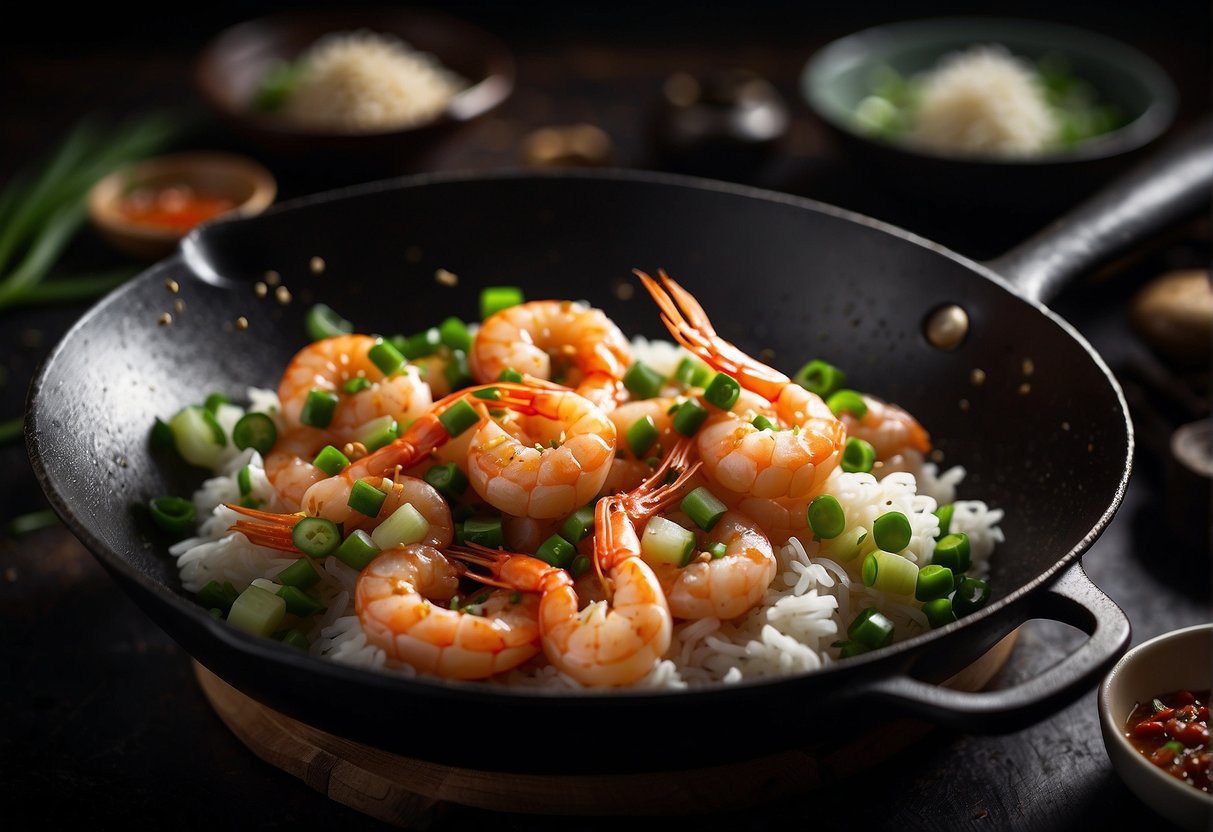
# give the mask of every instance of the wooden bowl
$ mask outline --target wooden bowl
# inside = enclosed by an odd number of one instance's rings
[[[194,82],[206,103],[234,133],[274,159],[275,164],[291,165],[302,170],[390,175],[412,171],[419,157],[463,126],[498,107],[512,94],[515,76],[513,54],[498,37],[461,20],[432,11],[403,8],[344,8],[332,10],[278,13],[247,21],[222,31],[204,47],[195,65]],[[292,62],[323,36],[362,30],[397,38],[464,78],[469,84],[451,98],[446,107],[433,118],[397,129],[342,131],[297,124],[279,114],[258,109],[254,101],[269,71]]]
[[[1198,832],[1213,828],[1213,794],[1203,792],[1156,766],[1134,747],[1125,735],[1126,722],[1137,704],[1180,689],[1196,692],[1209,689],[1213,675],[1213,624],[1203,624],[1168,632],[1146,641],[1128,651],[1111,670],[1099,688],[1098,704],[1101,727],[1108,754],[1118,774],[1134,794],[1177,828]]]
[[[276,179],[266,168],[253,160],[239,155],[211,152],[182,152],[150,158],[120,168],[98,181],[89,192],[87,206],[92,224],[105,239],[120,250],[144,260],[156,260],[170,254],[185,235],[198,225],[222,218],[247,217],[260,213],[272,204],[277,194]],[[192,195],[210,199],[221,199],[226,204],[219,213],[193,223],[155,224],[134,220],[128,209],[130,195],[138,193],[155,193],[163,189],[186,190]]]

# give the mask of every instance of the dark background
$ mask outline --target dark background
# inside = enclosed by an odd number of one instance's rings
[[[126,825],[131,828],[382,828],[255,757],[222,725],[196,687],[189,658],[117,591],[89,554],[60,527],[0,539],[0,816],[20,829]],[[814,50],[842,34],[887,21],[953,14],[1037,17],[1084,27],[1130,42],[1158,60],[1182,93],[1177,129],[1210,109],[1210,12],[1207,3],[715,3],[442,3],[433,6],[496,32],[517,52],[518,90],[502,110],[424,163],[427,169],[517,166],[520,138],[541,125],[590,121],[608,130],[621,166],[655,167],[644,116],[669,72],[741,64],[763,73],[786,96],[793,118],[788,144],[770,167],[747,178],[755,184],[818,198],[889,220],[979,259],[999,254],[1051,217],[1014,222],[962,216],[874,188],[844,157],[797,97],[798,72]],[[749,813],[697,818],[701,828],[763,829],[826,823],[885,829],[1060,829],[1161,823],[1116,777],[1102,747],[1092,691],[1048,721],[1010,736],[976,737],[938,731],[871,773],[816,797],[815,811],[794,800]],[[1126,323],[1135,289],[1166,269],[1209,264],[1208,222],[1199,219],[1138,256],[1076,283],[1053,306],[1090,338],[1124,384],[1138,430],[1139,454],[1130,490],[1112,526],[1083,560],[1090,575],[1131,616],[1135,644],[1168,629],[1210,620],[1207,519],[1171,528],[1167,439],[1177,424],[1207,415],[1207,371],[1193,373],[1159,362]],[[194,145],[244,148],[209,121],[190,85],[191,59],[220,28],[268,12],[304,6],[286,3],[207,3],[190,6],[89,5],[77,9],[44,2],[8,11],[0,35],[0,182],[46,152],[81,116],[100,112],[118,116],[165,105],[198,113]],[[85,305],[0,311],[0,419],[21,413],[28,384],[42,358]],[[1028,625],[997,686],[1028,678],[1074,647],[1076,636],[1057,627]],[[435,827],[598,829],[630,821],[500,815],[455,806],[433,818]],[[45,507],[21,446],[0,448],[0,521]],[[533,726],[502,728],[570,754],[619,730],[607,725],[575,727],[569,736]],[[118,258],[86,231],[64,258],[63,269],[75,272],[112,265]],[[283,175],[283,198],[341,182],[341,173],[328,180]],[[730,715],[735,730],[768,730],[763,714]]]

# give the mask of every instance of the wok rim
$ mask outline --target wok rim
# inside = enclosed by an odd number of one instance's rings
[[[212,618],[208,612],[167,584],[151,579],[131,564],[123,554],[103,543],[73,511],[43,461],[49,454],[43,442],[51,433],[40,425],[48,420],[43,406],[45,383],[65,348],[105,310],[179,267],[195,272],[189,261],[199,262],[199,245],[211,226],[255,221],[259,218],[222,218],[198,227],[183,239],[176,253],[152,265],[92,305],[59,339],[36,373],[28,391],[24,435],[31,467],[51,506],[66,526],[124,587],[139,607],[176,640],[182,625],[170,629],[148,610],[149,597],[189,620],[188,626],[251,658],[317,674],[338,683],[410,693],[419,687],[423,692],[506,703],[552,699],[584,702],[597,708],[611,702],[747,696],[756,690],[792,687],[810,680],[853,677],[875,666],[906,673],[906,661],[943,642],[957,640],[964,631],[1022,605],[1080,559],[1106,529],[1123,502],[1132,471],[1136,437],[1123,391],[1103,358],[1075,328],[1041,302],[1025,295],[986,265],[910,231],[866,215],[806,197],[695,176],[619,168],[594,170],[511,171],[451,171],[408,175],[332,189],[274,204],[261,217],[381,191],[468,182],[540,180],[635,182],[722,193],[744,198],[778,203],[842,219],[889,234],[952,259],[1026,303],[1063,330],[1084,349],[1116,396],[1124,426],[1126,444],[1121,476],[1109,503],[1082,539],[1029,582],[968,616],[880,649],[808,672],[695,685],[688,688],[638,688],[567,690],[522,688],[422,675],[408,677],[355,667],[303,653],[274,641],[247,634]],[[130,591],[134,586],[149,596],[145,599]]]

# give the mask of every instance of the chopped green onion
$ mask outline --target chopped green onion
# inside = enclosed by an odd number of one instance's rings
[[[463,522],[463,537],[466,542],[476,543],[491,548],[500,548],[504,542],[504,538],[501,517],[472,516]]]
[[[932,558],[932,562],[945,566],[958,575],[967,571],[971,565],[971,548],[967,533],[953,533],[946,535],[937,541]]]
[[[396,509],[371,532],[371,539],[382,551],[396,546],[416,543],[425,538],[430,529],[429,521],[410,503],[405,503]]]
[[[270,636],[278,627],[284,619],[286,611],[286,603],[284,599],[265,589],[251,584],[233,602],[227,616],[227,621],[235,627],[251,634],[262,636]]]
[[[705,486],[700,486],[688,493],[682,500],[679,508],[690,517],[693,522],[705,531],[710,531],[729,508],[721,501]]]
[[[875,542],[878,548],[890,553],[899,553],[909,545],[912,535],[912,529],[909,521],[904,513],[897,511],[890,511],[877,517],[873,523],[872,529]]]
[[[939,528],[935,536],[937,538],[945,536],[949,534],[952,520],[955,508],[954,504],[948,503],[938,507],[934,513],[939,521]]]
[[[405,356],[388,341],[379,341],[368,350],[368,357],[386,377],[390,377],[398,371],[405,363]]]
[[[304,517],[295,524],[292,530],[292,541],[296,548],[310,557],[324,557],[334,552],[342,542],[340,531],[335,523],[323,517]]]
[[[277,428],[273,420],[269,415],[259,412],[251,412],[242,416],[233,426],[232,435],[233,443],[242,450],[252,447],[263,456],[268,454],[277,440]]]
[[[491,386],[478,389],[472,391],[471,395],[476,398],[491,401],[499,401],[501,397],[500,389],[496,387]]]
[[[822,360],[814,359],[805,364],[794,376],[793,380],[799,385],[825,399],[845,384],[847,375],[840,369]]]
[[[577,555],[573,560],[569,567],[569,571],[572,577],[576,579],[587,573],[592,566],[592,562],[589,556],[585,555]]]
[[[473,339],[465,323],[459,318],[452,316],[444,319],[438,328],[441,343],[452,350],[460,350],[466,353],[471,351]]]
[[[491,286],[483,289],[480,294],[479,305],[481,319],[485,320],[501,310],[524,303],[524,294],[521,288],[517,286]]]
[[[807,508],[807,521],[815,536],[824,539],[833,539],[842,534],[845,529],[845,514],[838,500],[833,495],[823,494],[813,499]]]
[[[711,379],[704,392],[704,399],[715,406],[723,410],[729,410],[737,401],[740,395],[740,385],[735,379],[724,373],[719,372]]]
[[[377,517],[387,497],[386,493],[375,487],[365,480],[358,480],[353,484],[347,503],[349,507],[362,514],[369,517]]]
[[[283,633],[279,640],[285,645],[299,649],[306,652],[310,649],[310,643],[304,633],[296,628],[292,628]]]
[[[226,446],[226,439],[223,429],[213,414],[202,407],[192,405],[183,408],[171,418],[169,423],[177,450],[185,461],[198,466],[212,469],[216,466]]]
[[[650,399],[659,395],[663,387],[665,380],[663,376],[642,362],[637,361],[628,368],[622,380],[625,388],[637,399]]]
[[[429,468],[423,475],[423,479],[443,495],[447,500],[452,502],[458,500],[466,491],[469,485],[468,477],[454,461],[439,465],[435,465]]]
[[[878,549],[866,555],[862,567],[862,578],[865,585],[881,591],[897,595],[910,596],[915,592],[919,570],[918,566],[904,557]]]
[[[441,345],[441,334],[437,328],[432,327],[406,337],[397,342],[398,351],[404,359],[411,361],[430,356],[435,354]]]
[[[237,482],[239,491],[242,496],[248,496],[252,490],[251,474],[249,466],[245,465],[239,471],[237,475]]]
[[[674,374],[675,380],[685,386],[703,388],[711,379],[713,370],[702,362],[692,356],[683,356],[676,368]]]
[[[364,376],[356,376],[345,381],[342,388],[345,393],[349,395],[354,395],[362,391],[372,387],[372,382]]]
[[[695,536],[691,531],[664,517],[659,515],[651,518],[646,525],[641,540],[642,557],[651,564],[667,563],[682,567],[688,563],[695,550]]]
[[[305,327],[310,338],[315,341],[344,334],[348,334],[354,331],[354,324],[343,318],[330,307],[322,303],[318,303],[310,307],[305,317]]]
[[[475,514],[474,508],[464,503],[451,504],[451,510],[453,521],[462,522]]]
[[[474,407],[462,398],[452,404],[438,415],[438,419],[451,437],[456,437],[480,422],[480,416]]]
[[[216,580],[211,580],[197,592],[196,598],[200,605],[209,609],[218,609],[225,617],[228,613],[233,603],[240,594],[230,582],[225,582],[221,584]]]
[[[957,584],[952,600],[952,606],[955,613],[959,616],[965,616],[981,608],[988,602],[990,595],[989,585],[986,581],[967,577],[962,577]]]
[[[715,542],[707,550],[707,551],[713,559],[722,559],[727,553],[727,547],[725,543],[721,542]]]
[[[869,533],[863,526],[854,526],[835,538],[827,540],[822,546],[822,551],[837,560],[844,562],[852,560],[863,551],[863,546]]]
[[[894,623],[876,607],[868,607],[861,611],[848,627],[847,634],[850,639],[871,649],[875,649],[886,646],[892,642],[894,635]]]
[[[858,419],[863,419],[867,412],[867,406],[862,397],[857,391],[846,389],[835,390],[826,400],[826,403],[835,416],[840,417],[846,412],[850,412]]]
[[[278,573],[277,580],[283,585],[296,587],[303,589],[313,585],[321,578],[309,557],[302,557]]]
[[[335,476],[345,469],[350,464],[350,460],[342,452],[332,445],[326,445],[313,459],[312,464],[330,476]]]
[[[1181,742],[1177,740],[1170,740],[1162,745],[1161,748],[1169,750],[1173,752],[1173,754],[1182,754],[1185,750],[1185,745]]]
[[[360,443],[370,452],[377,450],[397,440],[400,434],[398,421],[388,414],[370,421],[361,428],[356,437],[356,441]]]
[[[175,536],[182,537],[194,530],[196,511],[193,501],[170,495],[154,497],[148,504],[152,519],[163,530]]]
[[[497,381],[515,383],[522,383],[524,379],[521,373],[511,368],[506,368],[500,372]]]
[[[778,426],[763,414],[757,414],[754,418],[751,423],[757,430],[768,430],[777,431],[779,430]]]
[[[931,628],[937,628],[958,620],[953,608],[950,598],[945,597],[926,601],[922,606],[922,611],[925,615]]]
[[[542,543],[535,553],[535,557],[559,568],[568,568],[577,554],[575,545],[556,533]]]
[[[285,601],[286,612],[301,617],[323,612],[327,610],[326,606],[296,586],[286,585],[277,590],[277,595]]]
[[[314,388],[309,393],[299,416],[301,424],[319,428],[326,428],[330,424],[339,401],[337,394],[331,391]]]
[[[840,464],[843,471],[851,473],[870,473],[875,461],[875,448],[865,440],[855,437],[849,437],[845,444]]]
[[[923,566],[919,570],[915,593],[916,600],[925,602],[944,598],[951,594],[955,586],[954,576],[951,570],[945,566],[933,563]]]
[[[361,571],[380,553],[379,547],[375,545],[369,533],[359,528],[350,534],[333,553],[334,557],[353,569]]]
[[[443,370],[444,377],[452,389],[459,389],[470,385],[474,382],[466,352],[462,350],[451,350],[446,364]]]
[[[645,453],[657,440],[659,436],[659,432],[651,415],[645,415],[631,424],[625,432],[625,437],[629,447],[637,458],[642,457]]]
[[[673,413],[672,422],[674,428],[684,436],[693,436],[705,422],[709,415],[708,411],[696,401],[688,400],[678,405]]]
[[[593,533],[595,521],[595,506],[591,504],[579,508],[562,523],[559,532],[562,537],[574,543],[579,542]]]
[[[871,648],[852,640],[844,640],[846,641],[837,642],[832,645],[839,648],[839,658],[850,658],[870,651]]]
[[[150,444],[152,449],[159,452],[175,448],[175,440],[172,428],[169,424],[156,416],[150,436]],[[23,426],[24,417],[19,417],[12,422],[18,436]]]
[[[205,400],[203,407],[212,414],[216,414],[220,406],[226,404],[231,404],[231,399],[226,394],[219,392],[215,392],[208,395]]]

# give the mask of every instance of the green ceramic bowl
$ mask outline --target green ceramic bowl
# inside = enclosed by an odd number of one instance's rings
[[[970,208],[987,207],[1018,212],[1055,210],[1075,202],[1169,129],[1177,112],[1178,94],[1170,78],[1153,60],[1132,47],[1103,35],[1065,25],[1022,19],[972,18],[938,18],[894,23],[870,28],[834,41],[815,53],[801,71],[801,91],[809,108],[860,161],[892,186],[917,197]],[[955,156],[911,146],[902,139],[880,136],[863,129],[855,114],[860,101],[871,94],[879,72],[888,66],[905,79],[934,66],[945,55],[983,44],[999,44],[1015,55],[1033,61],[1048,57],[1064,60],[1070,75],[1089,84],[1098,100],[1112,106],[1120,116],[1119,127],[1066,148],[1029,157]]]

